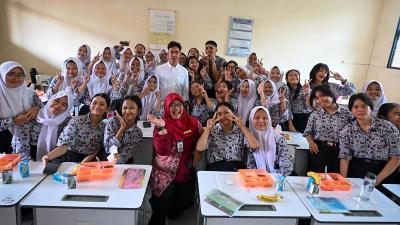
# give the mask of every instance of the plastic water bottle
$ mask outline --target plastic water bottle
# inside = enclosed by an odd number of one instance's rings
[[[363,201],[368,201],[370,198],[372,192],[374,188],[376,180],[376,176],[374,173],[368,172],[364,179],[363,184],[363,186],[360,193],[360,199]]]

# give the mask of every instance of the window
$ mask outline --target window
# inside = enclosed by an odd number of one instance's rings
[[[398,69],[400,70],[400,44],[399,40],[400,32],[400,17],[399,20],[395,34],[391,51],[387,67],[389,68]]]

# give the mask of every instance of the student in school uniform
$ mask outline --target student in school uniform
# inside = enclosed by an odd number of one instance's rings
[[[136,44],[134,48],[135,56],[141,58],[143,60],[144,60],[144,56],[146,52],[146,49],[144,45],[140,43]]]
[[[204,88],[203,84],[198,81],[192,81],[191,84],[191,97],[189,101],[189,113],[192,117],[193,116],[199,120],[203,127],[207,125],[207,120],[210,119],[212,113],[214,108],[213,102],[211,100],[208,96],[207,93]]]
[[[68,92],[64,91],[59,91],[49,99],[48,103],[40,110],[36,118],[36,124],[34,122],[31,137],[31,141],[35,144],[30,146],[31,153],[31,158],[37,161],[41,161],[42,157],[52,150],[57,147],[57,140],[64,128],[68,123],[72,117],[70,115],[70,111],[73,106],[73,99],[72,95]],[[28,144],[25,146],[29,147],[30,140],[23,140]],[[34,152],[32,151],[37,150]]]
[[[129,65],[128,70],[125,74],[122,74],[119,78],[119,82],[117,82],[121,85],[119,86],[121,95],[123,96],[127,96],[139,93],[143,90],[144,83],[146,79],[145,72],[144,64],[142,59],[136,56],[130,61]]]
[[[247,168],[244,162],[246,155],[250,149],[254,150],[260,147],[254,136],[245,125],[243,121],[239,116],[235,116],[229,103],[225,102],[222,102],[217,105],[213,118],[208,120],[207,126],[198,141],[196,149],[197,151],[201,152],[207,149],[207,170],[216,171],[236,171],[242,168]]]
[[[286,88],[287,90],[287,85],[282,81],[283,79],[283,73],[278,66],[273,66],[270,71],[270,74],[269,79],[275,82],[275,86],[276,86],[278,91],[282,88]]]
[[[88,67],[88,71],[92,71],[94,64],[101,60],[105,64],[107,69],[107,73],[111,74],[109,76],[110,78],[112,74],[117,74],[118,72],[118,66],[115,57],[114,52],[111,47],[105,47],[103,50],[102,55],[98,54],[94,57],[93,58]]]
[[[190,82],[194,81],[198,81],[204,85],[204,89],[208,92],[207,93],[213,92],[215,91],[214,87],[214,83],[212,81],[210,77],[207,73],[207,67],[200,64],[200,61],[194,56],[190,56],[188,62],[188,70]]]
[[[121,52],[121,56],[118,62],[118,70],[117,77],[119,80],[120,76],[124,75],[130,70],[129,65],[133,57],[133,53],[130,47],[124,47]]]
[[[288,94],[287,96],[289,101],[290,107],[290,111],[291,119],[289,119],[288,127],[290,131],[303,133],[307,125],[308,119],[312,111],[313,111],[309,101],[310,95],[310,85],[305,81],[304,85],[301,85],[300,78],[300,71],[294,69],[290,69],[292,70],[287,71],[285,77],[288,87]]]
[[[188,114],[184,107],[184,101],[180,95],[176,93],[171,93],[166,96],[164,104],[164,117],[161,119],[149,114],[148,120],[155,125],[153,138],[154,146],[154,154],[151,186],[153,193],[150,201],[152,209],[152,214],[148,225],[154,225],[165,224],[166,217],[174,219],[180,216],[184,211],[194,205],[195,183],[195,173],[193,165],[193,154],[195,151],[196,143],[203,129],[198,120]]]
[[[137,126],[137,121],[141,112],[142,107],[140,98],[136,95],[132,95],[124,98],[121,111],[122,112],[121,116],[116,110],[116,115],[110,119],[106,126],[104,134],[104,142],[105,152],[110,155],[110,148],[115,145],[118,149],[118,154],[114,157],[116,157],[116,163],[121,164],[132,164],[134,155],[138,145],[139,145],[143,138],[142,130]]]
[[[192,56],[194,56],[198,59],[200,55],[199,50],[196,48],[190,48],[187,55],[188,58]]]
[[[226,60],[223,58],[219,56],[217,56],[217,52],[218,50],[216,41],[210,40],[205,43],[205,54],[200,61],[201,61],[202,64],[206,66],[208,70],[207,72],[213,82],[214,83],[218,81],[220,77],[220,73],[223,69],[223,65],[226,64]]]
[[[264,169],[271,173],[278,173],[286,176],[291,174],[294,168],[294,160],[288,149],[287,143],[282,135],[275,133],[273,126],[272,128],[271,118],[269,114],[268,109],[262,106],[256,106],[251,110],[249,119],[250,123],[250,131],[256,138],[259,145],[260,146],[249,154],[248,153],[247,168],[254,169]]]
[[[268,79],[268,74],[265,69],[260,62],[253,62],[252,66],[251,75],[250,77],[257,83],[261,82],[259,81],[264,81]]]
[[[243,81],[247,79],[251,79],[249,72],[245,67],[241,66],[238,66],[234,68],[234,76],[231,81],[234,88],[234,92],[232,93],[232,97],[236,99],[238,99],[240,92],[240,88]]]
[[[79,66],[79,62],[74,58],[67,58],[63,63],[61,69],[61,73],[55,76],[50,83],[46,94],[49,100],[52,96],[60,91],[67,91],[73,94],[73,107],[77,109],[81,103],[76,93],[78,87],[82,84],[83,80],[83,69]],[[77,111],[76,114],[77,116]]]
[[[382,105],[381,105],[378,112],[377,117],[381,119],[387,120],[394,124],[400,132],[400,105],[397,103],[386,103]]]
[[[328,84],[316,86],[312,91],[310,98],[310,104],[315,100],[320,107],[311,113],[305,130],[303,134],[306,138],[309,144],[308,163],[308,170],[316,172],[324,172],[326,167],[329,172],[339,172],[339,161],[338,157],[339,151],[339,135],[341,130],[352,121],[352,116],[349,110],[341,107],[337,104],[335,95]]]
[[[261,81],[258,85],[257,90],[258,94],[258,98],[255,105],[260,105],[266,107],[269,111],[270,117],[271,115],[272,127],[276,127],[279,123],[284,131],[288,130],[287,125],[289,118],[289,110],[288,103],[285,96],[286,89],[280,89],[278,92],[278,88],[275,86],[275,82],[271,80],[266,80],[265,82]]]
[[[159,60],[157,64],[157,66],[164,64],[168,62],[168,50],[166,49],[161,49],[158,54]]]
[[[391,175],[399,165],[400,161],[400,137],[398,129],[394,125],[388,121],[371,116],[371,112],[374,106],[372,101],[365,93],[359,93],[352,96],[349,101],[349,108],[356,120],[344,127],[340,134],[340,173],[346,177],[351,177],[364,178],[367,172],[372,172],[377,175],[375,185],[377,186],[382,183],[391,183],[395,181]]]
[[[185,53],[181,52],[179,59],[179,64],[184,67],[187,68],[187,55],[186,57]]]
[[[247,63],[245,67],[250,71],[253,72],[253,68],[252,66],[254,62],[257,62],[257,54],[254,52],[250,54],[247,60]]]
[[[387,103],[387,99],[384,92],[383,86],[379,81],[373,80],[368,80],[364,85],[362,91],[362,93],[365,93],[372,101],[374,105],[373,109],[371,113],[372,116],[376,116],[378,112],[381,105]]]
[[[0,85],[0,139],[5,152],[8,149],[8,153],[10,153],[8,148],[12,145],[10,137],[22,139],[26,136],[28,136],[31,125],[43,105],[41,101],[34,90],[27,88],[25,84],[26,74],[24,68],[16,62],[12,61],[7,61],[0,64],[0,72],[1,76]],[[24,154],[22,158],[30,159],[29,154]],[[14,152],[18,153],[15,149],[19,146],[13,145]]]
[[[91,50],[89,46],[90,45],[84,44],[80,46],[77,51],[77,55],[76,58],[79,64],[77,65],[80,66],[83,71],[85,71],[87,70],[89,65],[91,61]]]
[[[226,102],[230,104],[232,108],[232,110],[235,114],[237,111],[237,106],[238,104],[237,99],[236,99],[231,96],[234,90],[232,83],[224,80],[218,83],[218,86],[216,86],[216,99],[211,100],[213,101],[214,108],[220,103],[222,102]]]
[[[96,94],[101,93],[105,93],[110,97],[111,101],[122,98],[121,92],[118,89],[117,81],[116,80],[117,78],[111,74],[107,72],[106,64],[102,61],[97,61],[93,67],[90,77],[85,76],[82,84],[77,90],[77,97],[86,105],[81,107],[80,111],[80,115],[84,115],[90,112],[89,108],[91,100]],[[112,86],[109,84],[111,79]]]
[[[249,79],[245,79],[241,84],[240,89],[240,93],[238,99],[238,105],[237,116],[241,117],[242,120],[246,125],[248,121],[248,117],[251,110],[254,106],[256,102],[257,98],[257,94],[256,87],[254,81],[253,81]]]
[[[311,89],[313,89],[317,86],[323,84],[329,84],[330,87],[334,94],[336,98],[340,96],[350,96],[354,94],[356,90],[355,86],[341,75],[340,74],[336,72],[334,73],[330,71],[328,66],[327,65],[322,63],[319,63],[314,66],[310,72],[310,77],[309,75]],[[335,80],[339,80],[342,84],[338,84],[329,82],[330,77],[330,73],[331,73]]]
[[[42,157],[42,161],[46,164],[49,161],[60,157],[61,161],[68,162],[88,162],[93,161],[103,148],[104,133],[105,127],[105,122],[103,122],[103,118],[107,109],[110,105],[110,99],[108,95],[104,93],[99,93],[94,96],[91,101],[90,110],[89,114],[72,118],[68,123],[59,137],[57,143],[57,147],[46,155]]]
[[[151,50],[149,50],[145,55],[145,73],[147,74],[147,78],[148,77],[155,74],[157,63],[158,59],[157,61],[156,54]]]
[[[139,96],[141,100],[142,107],[142,111],[140,115],[140,120],[145,121],[147,120],[147,116],[150,114],[161,115],[161,95],[159,89],[159,79],[154,75],[150,75],[145,82],[143,90],[139,95]]]

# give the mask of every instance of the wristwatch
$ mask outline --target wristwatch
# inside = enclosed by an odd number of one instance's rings
[[[159,132],[165,129],[165,126],[160,126],[162,127],[157,127],[158,132]]]

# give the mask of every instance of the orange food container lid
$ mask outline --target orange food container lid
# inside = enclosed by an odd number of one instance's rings
[[[319,173],[319,174],[321,178],[321,182],[320,189],[326,191],[347,191],[351,190],[352,185],[350,181],[341,175],[337,173],[327,173],[325,178],[325,173]]]
[[[242,183],[244,187],[273,187],[275,182],[273,177],[265,170],[261,169],[239,169],[238,172],[240,176]]]
[[[90,162],[82,163],[79,167],[77,171],[77,181],[86,181],[97,180],[108,179],[112,177],[114,173],[114,169],[115,163],[113,162],[111,163],[107,161],[102,161],[101,164],[98,162]]]
[[[0,172],[6,170],[10,170],[15,166],[16,166],[21,159],[21,156],[18,154],[1,154],[0,157]]]

